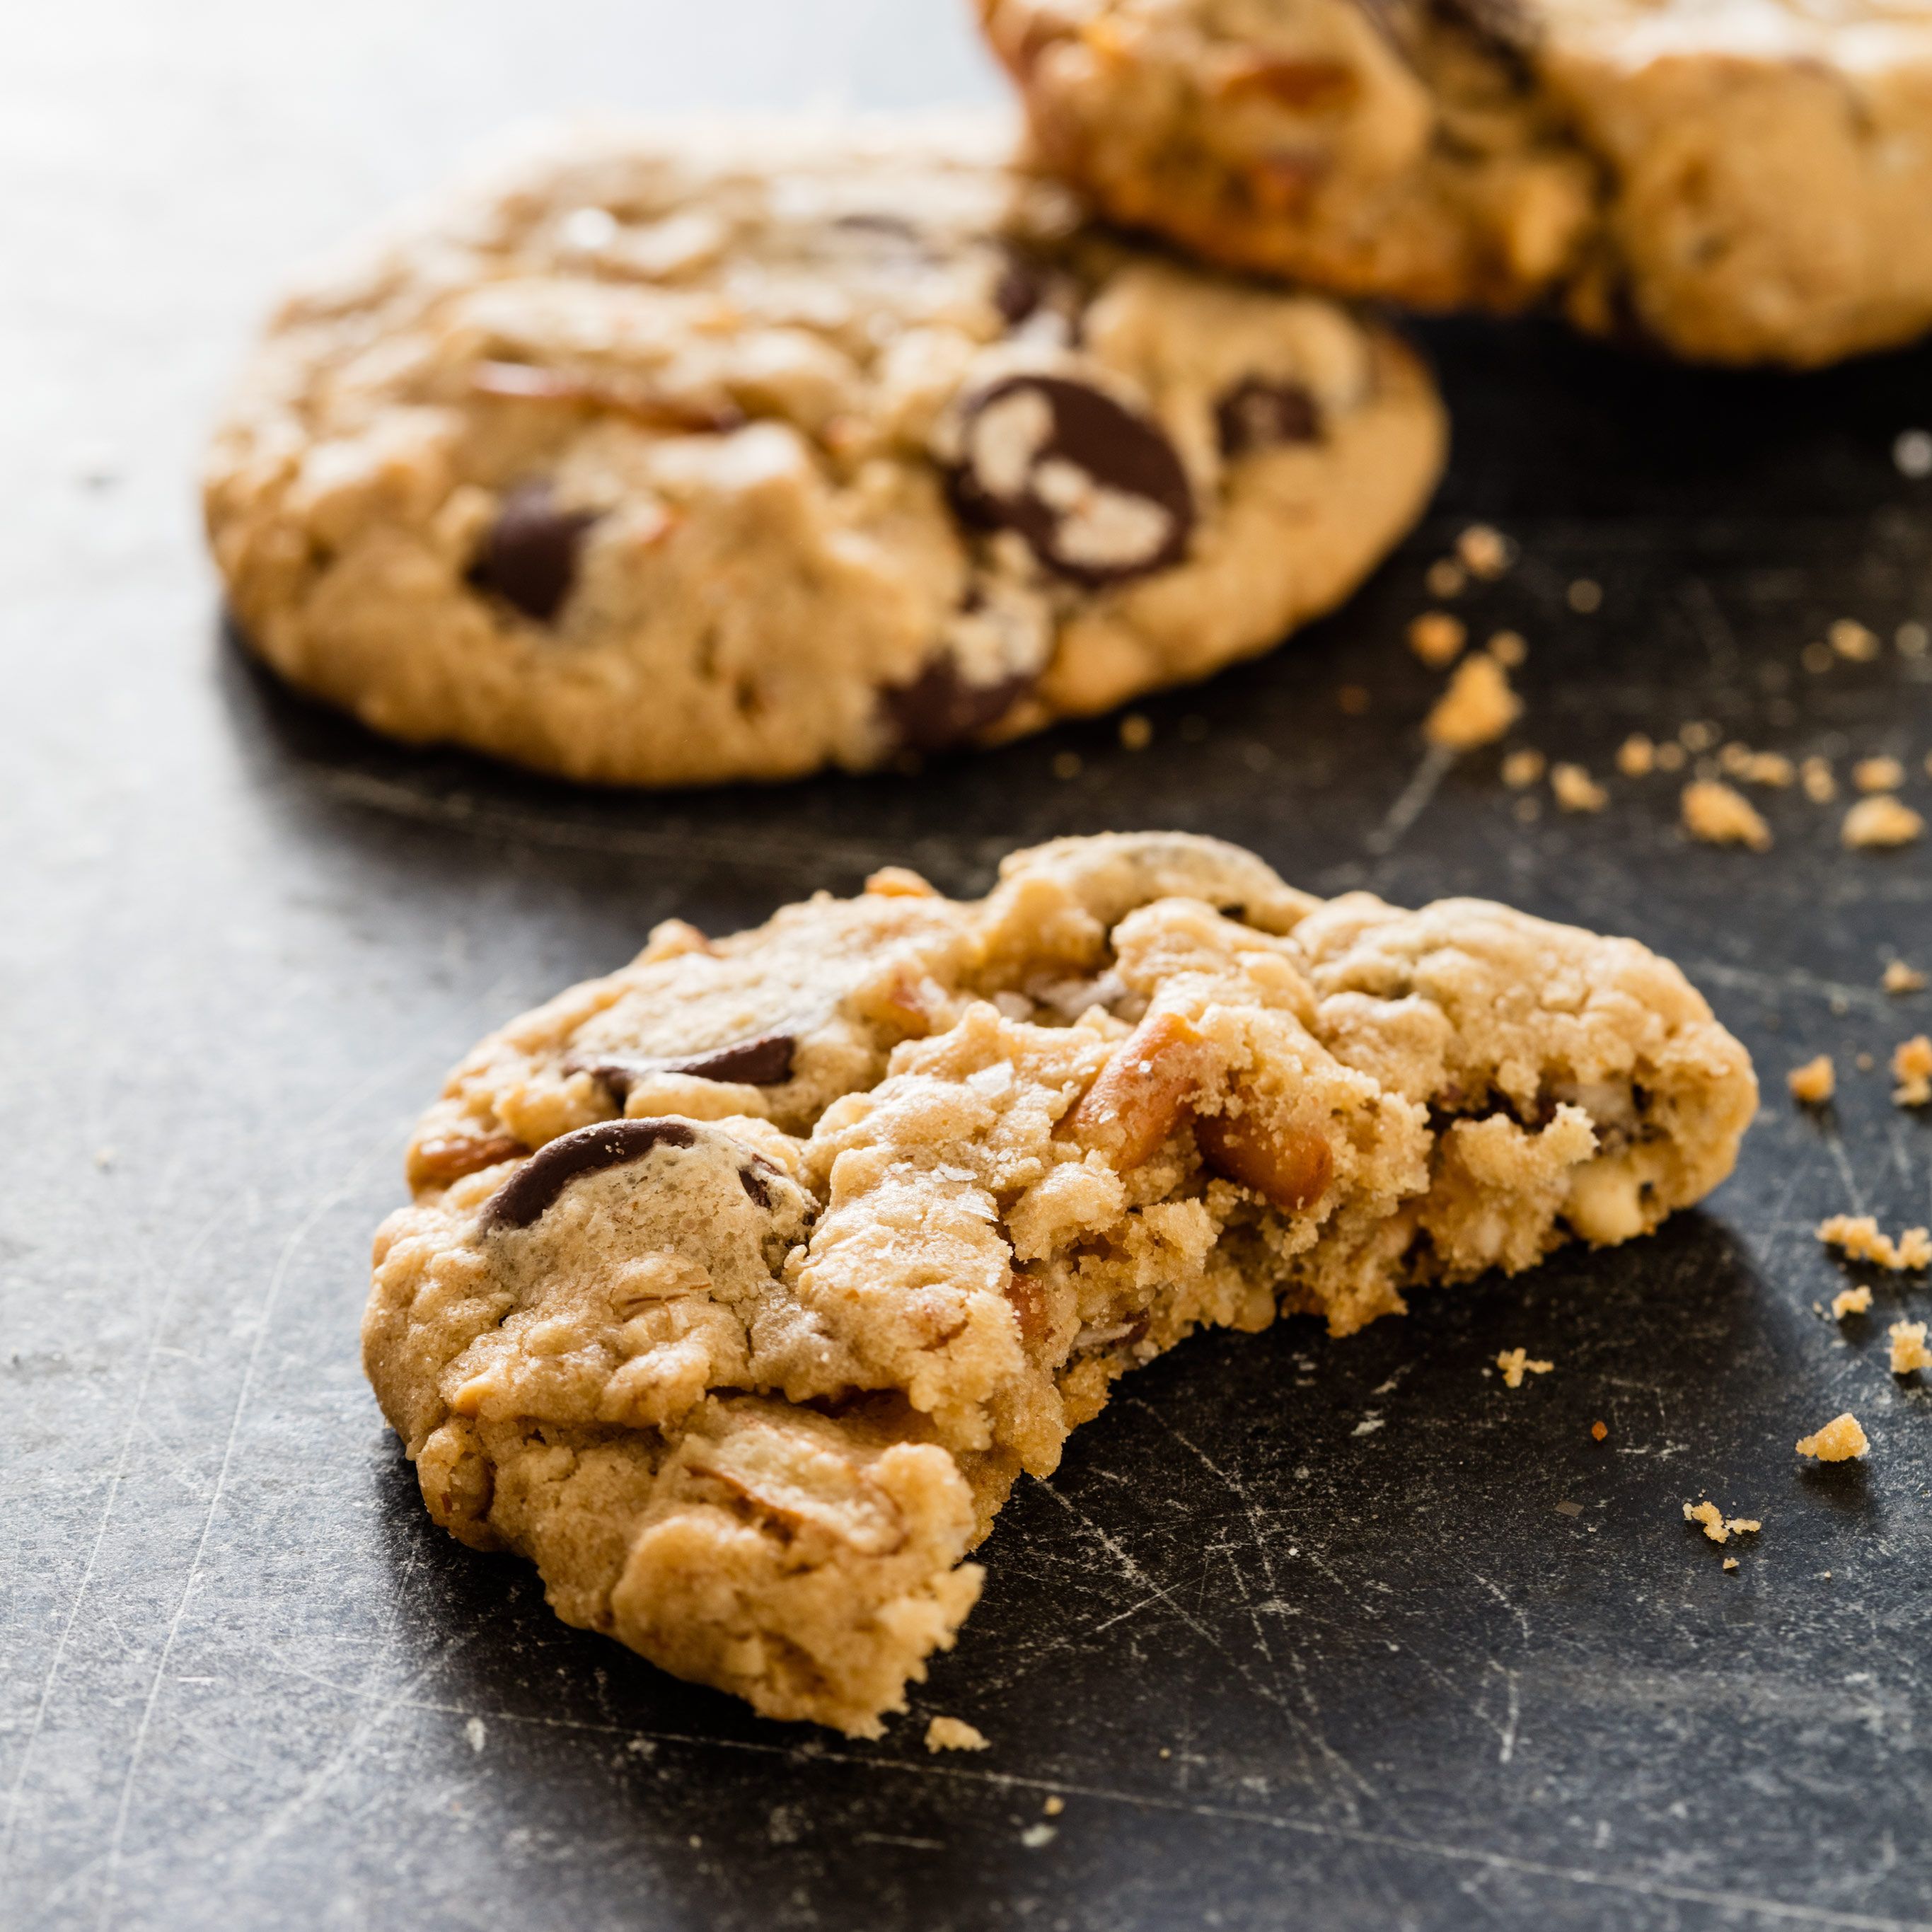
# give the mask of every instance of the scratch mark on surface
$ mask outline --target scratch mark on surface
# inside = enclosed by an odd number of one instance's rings
[[[0,1879],[10,1870],[19,1818],[23,1808],[29,1767],[49,1710],[67,1650],[112,1520],[118,1495],[126,1475],[136,1433],[142,1426],[142,1411],[180,1282],[188,1268],[230,1209],[225,1202],[211,1212],[191,1238],[170,1274],[159,1304],[124,1432],[110,1480],[100,1518],[52,1656],[8,1794],[6,1832],[0,1844]],[[149,1265],[145,1251],[140,1251],[136,1262],[146,1273]]]
[[[460,1718],[625,1737],[633,1744],[670,1745],[745,1753],[785,1759],[802,1768],[829,1764],[925,1779],[946,1779],[999,1790],[1083,1798],[1100,1802],[1389,1850],[1498,1872],[1755,1915],[1775,1922],[1834,1929],[1834,1932],[1932,1932],[1932,1922],[1837,1910],[1745,1892],[1558,1864],[1369,1828],[1150,1793],[1129,1792],[1056,1778],[1039,1778],[941,1762],[894,1759],[821,1745],[815,1740],[795,1744],[667,1732],[640,1732],[623,1726],[557,1717],[492,1711],[478,1712],[459,1706],[420,1703],[409,1707]]]
[[[209,1540],[228,1482],[244,1412],[253,1389],[274,1306],[296,1255],[325,1215],[348,1197],[390,1142],[387,1129],[356,1157],[337,1184],[321,1197],[291,1232],[278,1258],[260,1310],[214,1481],[188,1574],[169,1622],[135,1732],[103,1864],[103,1896],[97,1925],[102,1932],[110,1924],[116,1902],[119,1864],[143,1751],[181,1625],[200,1576]],[[394,1071],[388,1068],[362,1084],[366,1092],[374,1093]]]
[[[1368,835],[1364,842],[1366,850],[1378,856],[1390,854],[1427,805],[1454,762],[1455,753],[1444,747],[1432,745],[1426,752],[1406,786],[1393,803],[1382,824]]]

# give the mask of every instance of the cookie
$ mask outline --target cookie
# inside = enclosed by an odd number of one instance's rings
[[[1005,166],[1001,129],[920,122],[846,134],[684,130],[564,135],[458,192],[283,307],[214,440],[206,488],[208,526],[233,612],[252,647],[291,681],[406,740],[448,740],[583,780],[665,784],[859,769],[1029,731],[1254,654],[1348,595],[1420,513],[1442,464],[1444,418],[1428,376],[1395,338],[1330,302],[1192,269],[1092,229],[1065,188]]]
[[[820,896],[725,940],[672,922],[623,970],[574,988],[487,1040],[458,1068],[410,1148],[413,1201],[380,1232],[364,1337],[366,1367],[436,1520],[466,1543],[532,1557],[560,1616],[614,1636],[680,1676],[736,1692],[764,1713],[873,1736],[972,1606],[981,1574],[967,1558],[1019,1474],[1051,1472],[1070,1429],[1099,1412],[1115,1378],[1205,1324],[1260,1330],[1282,1312],[1319,1315],[1338,1335],[1400,1309],[1411,1288],[1529,1267],[1567,1238],[1616,1244],[1644,1233],[1725,1178],[1756,1102],[1750,1060],[1677,969],[1642,948],[1467,899],[1404,913],[1360,892],[1320,902],[1236,848],[1189,836],[1070,838],[1010,857],[988,898],[958,903],[894,871],[849,901]]]
[[[1690,358],[1810,365],[1911,339],[1932,325],[1932,18],[1922,0],[1858,0],[1830,9],[1796,0],[980,0],[991,40],[1022,88],[1039,148],[1117,218],[1148,224],[1223,262],[1288,274],[1328,289],[1441,308],[1516,308],[1552,296],[1595,333],[1636,335]]]

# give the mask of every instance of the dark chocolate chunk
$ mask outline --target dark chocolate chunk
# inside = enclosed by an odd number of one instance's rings
[[[790,1078],[796,1040],[790,1033],[774,1031],[687,1059],[665,1063],[663,1071],[711,1080],[760,1085],[777,1085]]]
[[[772,1204],[772,1196],[765,1174],[775,1170],[760,1156],[753,1156],[749,1163],[740,1169],[739,1178],[746,1193],[758,1208],[769,1210]]]
[[[1220,447],[1224,457],[1237,458],[1286,444],[1318,441],[1322,431],[1315,400],[1306,388],[1292,382],[1270,380],[1250,376],[1225,393],[1216,404],[1216,418]]]
[[[884,688],[880,697],[899,745],[905,749],[924,753],[938,752],[959,745],[1002,716],[1036,681],[1032,674],[1015,675],[985,686],[967,682],[950,655],[932,658],[910,685]]]
[[[582,538],[597,518],[592,512],[560,510],[555,505],[550,484],[542,481],[518,484],[506,494],[467,579],[476,588],[492,592],[538,622],[549,622],[555,617],[572,588]]]
[[[672,1118],[648,1118],[602,1122],[578,1130],[548,1142],[484,1204],[478,1221],[482,1229],[522,1228],[532,1225],[554,1204],[569,1182],[581,1176],[638,1161],[658,1146],[687,1148],[696,1142],[696,1130],[690,1123]]]
[[[1088,384],[1062,376],[1028,374],[1004,378],[967,399],[964,405],[965,457],[948,478],[955,512],[969,524],[1017,530],[1044,566],[1089,587],[1113,584],[1171,566],[1184,554],[1196,514],[1186,472],[1173,446],[1158,424]]]
[[[1038,310],[1046,297],[1048,280],[1048,272],[1039,262],[1018,254],[1009,254],[996,281],[993,294],[994,304],[1010,328],[1018,326]]]
[[[779,1085],[790,1078],[796,1039],[789,1032],[772,1032],[686,1058],[612,1056],[602,1060],[576,1056],[566,1060],[562,1070],[567,1073],[586,1072],[604,1083],[621,1102],[637,1080],[658,1072],[682,1075],[711,1080],[760,1085]]]

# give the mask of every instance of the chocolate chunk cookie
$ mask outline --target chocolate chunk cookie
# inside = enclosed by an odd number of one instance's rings
[[[1168,232],[1220,261],[1290,274],[1319,287],[1437,307],[1515,308],[1554,296],[1592,332],[1640,336],[1690,358],[1809,365],[1910,339],[1932,326],[1932,17],[1925,0],[1745,0],[1726,7],[1690,0],[980,0],[991,40],[1022,86],[1040,148],[1113,215]]]
[[[956,903],[902,871],[879,874],[856,899],[819,898],[717,942],[674,922],[620,973],[574,988],[484,1042],[457,1070],[411,1148],[413,1202],[381,1229],[364,1336],[367,1368],[436,1520],[467,1543],[530,1556],[565,1619],[610,1634],[674,1672],[738,1693],[764,1712],[873,1736],[972,1606],[981,1572],[966,1560],[1018,1475],[1052,1472],[1070,1429],[1100,1412],[1116,1378],[1207,1324],[1258,1330],[1282,1312],[1319,1315],[1340,1334],[1402,1308],[1409,1288],[1528,1267],[1568,1238],[1613,1244],[1642,1234],[1726,1177],[1756,1102],[1749,1059],[1676,969],[1641,947],[1464,899],[1405,913],[1358,892],[1326,903],[1292,889],[1251,854],[1198,837],[1143,835],[1065,840],[1009,858],[986,900]]]
[[[998,128],[921,122],[830,137],[801,132],[565,136],[435,206],[281,309],[215,440],[206,488],[208,528],[233,609],[252,647],[291,680],[405,740],[450,740],[583,779],[646,784],[784,777],[1012,736],[1257,652],[1348,593],[1419,513],[1443,458],[1444,422],[1428,378],[1395,338],[1328,302],[1190,269],[1093,230],[1067,189],[1006,166]]]

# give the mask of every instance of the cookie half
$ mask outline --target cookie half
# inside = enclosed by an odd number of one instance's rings
[[[857,898],[817,898],[728,939],[669,924],[628,968],[574,988],[485,1040],[456,1071],[410,1149],[413,1202],[380,1231],[364,1335],[367,1370],[437,1520],[468,1544],[531,1556],[559,1613],[773,1715],[874,1736],[975,1600],[980,1573],[965,1561],[1020,1473],[1049,1474],[1071,1430],[1103,1407],[1114,1380],[1205,1324],[1259,1330],[1282,1312],[1319,1314],[1338,1334],[1400,1309],[1408,1288],[1529,1267],[1567,1239],[1612,1244],[1643,1234],[1726,1177],[1756,1102],[1749,1058],[1676,968],[1638,946],[1461,899],[1408,914],[1360,893],[1324,902],[1290,888],[1252,854],[1199,837],[1148,834],[1065,840],[1010,858],[988,899],[952,902],[905,872],[881,873]]]
[[[1789,0],[980,0],[990,38],[1023,89],[1040,149],[1116,218],[1159,228],[1221,261],[1291,274],[1316,286],[1436,308],[1516,308],[1555,295],[1592,332],[1640,336],[1690,358],[1809,365],[1912,339],[1932,326],[1932,12],[1919,0],[1821,8]]]
[[[1444,422],[1429,378],[1396,339],[1333,304],[1193,270],[1094,230],[1064,188],[1006,167],[1002,128],[929,122],[865,134],[577,134],[458,193],[282,308],[215,440],[206,485],[207,522],[234,613],[256,651],[293,682],[406,740],[448,740],[581,779],[644,784],[785,777],[1012,736],[1256,653],[1348,593],[1420,513],[1443,460]]]

